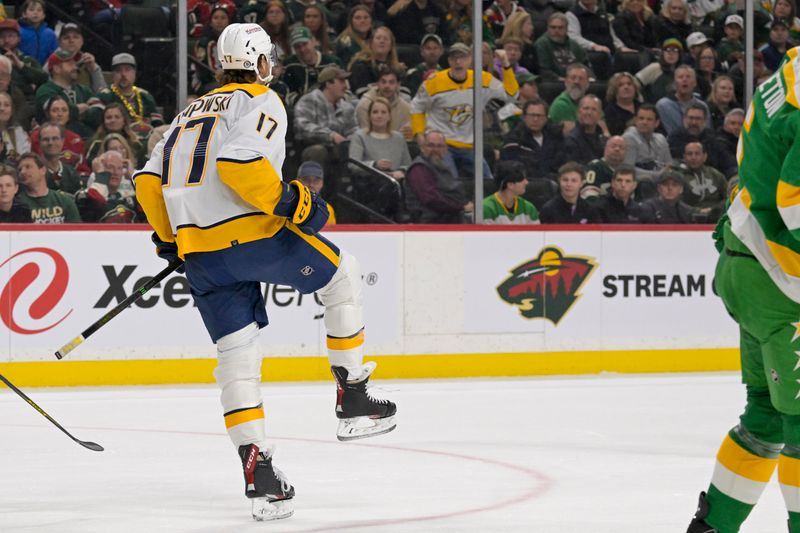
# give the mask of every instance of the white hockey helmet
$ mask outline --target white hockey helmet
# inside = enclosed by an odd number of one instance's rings
[[[269,83],[272,79],[272,69],[277,59],[275,48],[268,34],[260,25],[251,23],[235,23],[227,26],[217,40],[217,50],[218,58],[224,70],[250,70],[256,73],[258,80],[263,83]],[[266,78],[262,78],[258,71],[258,65],[259,59],[263,54],[269,62],[269,72]]]

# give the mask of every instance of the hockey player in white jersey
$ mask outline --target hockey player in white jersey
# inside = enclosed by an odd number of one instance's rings
[[[337,385],[335,413],[340,420],[337,435],[340,440],[351,440],[392,431],[396,406],[390,401],[373,399],[365,388],[376,363],[362,364],[364,333],[361,273],[356,259],[317,233],[329,218],[326,203],[298,181],[282,182],[281,170],[285,155],[286,113],[279,96],[268,88],[275,59],[274,48],[267,33],[257,24],[231,24],[219,35],[218,46],[222,86],[194,101],[175,118],[143,169],[135,174],[136,193],[154,230],[153,237],[159,256],[169,260],[181,257],[194,300],[218,352],[218,366],[213,373],[220,387],[226,428],[242,459],[247,497],[252,499],[253,518],[261,521],[291,516],[294,488],[272,462],[273,448],[266,438],[260,386],[262,357],[258,345],[258,331],[268,323],[260,282],[289,285],[304,293],[317,292],[325,308],[328,356]]]

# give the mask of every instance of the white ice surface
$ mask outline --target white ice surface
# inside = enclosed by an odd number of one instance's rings
[[[333,383],[263,385],[268,434],[277,446],[275,461],[296,487],[295,516],[286,520],[258,524],[250,519],[239,460],[225,432],[215,386],[27,390],[32,399],[80,439],[99,442],[107,451],[98,454],[76,445],[8,389],[0,389],[0,532],[279,532],[346,531],[404,532],[683,533],[694,511],[698,492],[708,486],[717,447],[744,405],[744,390],[735,374],[675,375],[375,382],[398,406],[398,429],[387,435],[349,443],[337,442]],[[741,532],[784,533],[786,517],[775,478]]]

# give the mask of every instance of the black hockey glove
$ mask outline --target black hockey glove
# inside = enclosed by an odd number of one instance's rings
[[[176,242],[163,242],[158,236],[156,232],[152,232],[151,239],[156,246],[156,252],[159,257],[170,263],[180,260],[178,254],[178,248]],[[182,274],[185,270],[184,265],[183,264],[175,270]]]
[[[327,222],[329,217],[329,213],[326,202],[314,192],[297,180],[292,180],[289,185],[297,195],[297,204],[291,216],[291,220],[306,234],[313,235],[319,232]]]

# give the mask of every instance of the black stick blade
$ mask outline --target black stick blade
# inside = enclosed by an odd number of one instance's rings
[[[84,447],[88,449],[93,451],[100,452],[104,451],[104,448],[100,445],[96,443],[88,441],[82,441],[78,440],[75,442],[77,442]]]

